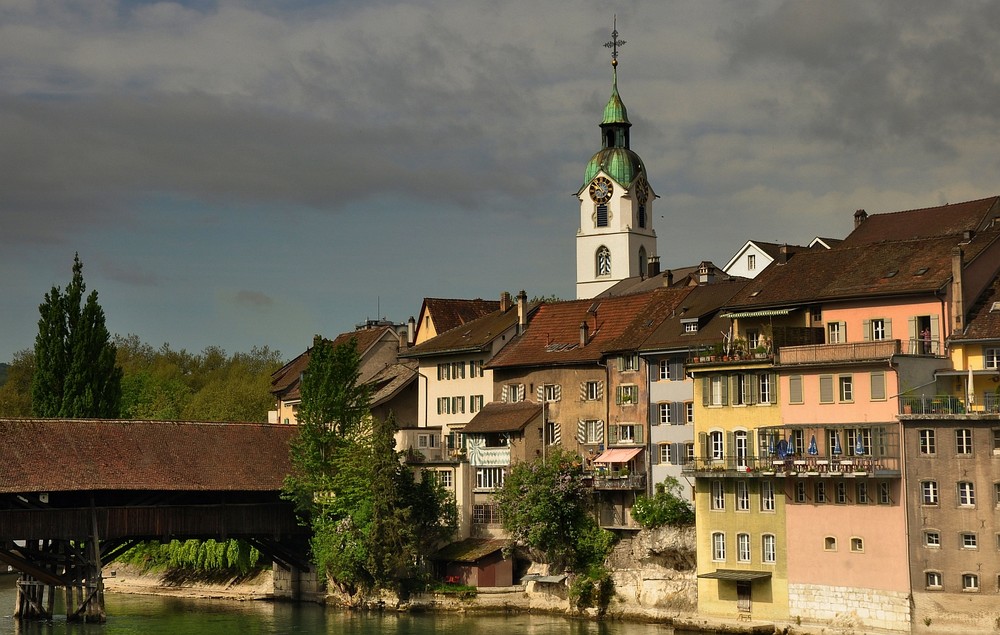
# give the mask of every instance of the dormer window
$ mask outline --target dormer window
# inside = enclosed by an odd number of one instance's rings
[[[697,319],[693,319],[689,320],[682,320],[683,325],[685,333],[696,333],[699,329],[699,325]]]

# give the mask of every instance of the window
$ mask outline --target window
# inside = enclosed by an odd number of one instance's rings
[[[794,404],[799,404],[803,403],[803,398],[802,383],[803,379],[801,375],[794,375],[789,377],[789,403]]]
[[[597,381],[589,381],[585,383],[585,400],[592,401],[601,399],[602,395],[601,386],[601,382]]]
[[[598,249],[596,256],[596,273],[598,277],[609,276],[611,275],[611,254],[608,248],[603,246]]]
[[[694,424],[694,406],[693,402],[685,402],[684,406],[686,415],[685,418],[687,424]]]
[[[476,469],[476,488],[486,490],[494,490],[502,487],[505,477],[504,468],[500,467],[482,467]]]
[[[637,258],[638,262],[638,270],[641,276],[645,276],[648,268],[647,263],[647,255],[646,250],[642,247],[640,247]],[[639,227],[645,227],[644,207],[640,207]]]
[[[826,483],[822,481],[817,481],[815,484],[815,503],[823,503],[827,502],[826,491]]]
[[[863,539],[859,537],[851,537],[851,551],[857,553],[864,553],[864,546]]]
[[[984,354],[984,367],[988,369],[996,369],[1000,368],[1000,348],[985,348],[983,352]]]
[[[832,322],[827,324],[828,343],[842,343],[846,342],[846,331],[845,324],[841,322]]]
[[[755,270],[756,265],[755,258],[755,254],[747,254],[747,270],[751,271]]]
[[[941,544],[940,533],[936,531],[925,531],[924,534],[924,546],[928,548],[940,548]]]
[[[820,305],[814,305],[810,307],[810,320],[812,325],[815,326],[819,324],[822,320],[822,311]]]
[[[958,489],[958,495],[959,505],[963,507],[975,507],[975,497],[974,486],[973,482],[963,481],[957,483]]]
[[[837,481],[835,488],[835,502],[838,504],[845,504],[848,502],[847,497],[847,484],[843,481]]]
[[[795,483],[795,501],[798,503],[802,503],[806,502],[806,487],[805,482],[800,480]]]
[[[834,403],[833,388],[833,377],[830,375],[821,375],[819,378],[819,386],[820,390],[819,401],[822,404]]]
[[[641,229],[646,227],[646,208],[644,204],[640,203],[638,206],[638,225]],[[644,267],[645,263],[645,254],[644,250],[640,250],[640,266],[644,268],[640,270],[645,271]]]
[[[1000,455],[1000,429],[992,429],[993,441],[993,455]]]
[[[891,504],[891,495],[890,482],[883,481],[879,483],[879,499],[878,501],[880,505],[887,505]]]
[[[977,574],[966,573],[962,575],[962,590],[965,592],[979,592],[979,578]]]
[[[670,371],[670,361],[665,359],[658,362],[658,379],[662,381],[665,380],[670,380],[672,379]]]
[[[503,386],[502,393],[502,401],[509,403],[514,403],[524,401],[524,384],[508,384]]]
[[[711,484],[711,509],[716,510],[724,510],[725,508],[724,483],[720,480],[713,480]]]
[[[923,455],[932,455],[936,453],[935,435],[935,431],[931,429],[923,429],[919,431],[919,452]]]
[[[500,524],[501,520],[499,515],[499,511],[496,505],[492,504],[475,504],[473,507],[473,514],[472,523],[479,525],[491,525]]]
[[[759,403],[766,404],[773,403],[772,394],[772,390],[771,375],[764,373],[757,376],[758,382],[758,391]]]
[[[666,443],[663,443],[658,445],[659,453],[659,463],[663,464],[667,464],[672,463],[670,455],[670,444]]]
[[[639,357],[637,354],[621,355],[619,366],[621,371],[625,372],[628,371],[635,371],[639,369]]]
[[[447,397],[441,397],[437,399],[437,412],[439,415],[444,414],[451,414],[451,399]]]
[[[750,511],[750,501],[749,486],[748,482],[744,480],[736,481],[736,511]]]
[[[469,371],[470,377],[474,378],[479,377],[483,377],[484,375],[483,365],[484,361],[482,360],[471,360],[469,363]]]
[[[638,386],[633,384],[620,385],[617,390],[617,404],[622,405],[635,405],[638,401]]]
[[[614,444],[635,444],[643,442],[642,435],[642,427],[632,423],[625,424],[614,424],[609,426],[609,432],[610,436],[609,443]]]
[[[929,571],[925,573],[926,587],[929,589],[940,589],[942,586],[942,576],[940,572]]]
[[[452,379],[465,379],[465,362],[453,362],[451,365],[451,371]]]
[[[759,330],[755,329],[747,329],[746,334],[747,346],[750,351],[757,348],[761,343]]]
[[[596,207],[596,227],[608,227],[608,222],[609,217],[608,212],[608,206],[605,204],[598,204]]]
[[[872,401],[885,401],[887,397],[886,394],[885,372],[872,372],[870,375],[870,396]]]
[[[561,398],[561,386],[556,384],[545,384],[543,387],[543,395],[544,401],[549,403],[559,401]]]
[[[724,435],[722,431],[715,430],[709,433],[710,458],[714,460],[722,460],[724,457]]]
[[[749,441],[748,432],[744,430],[740,430],[733,433],[733,435],[735,456],[737,465],[742,468],[747,466],[747,461],[749,454]]]
[[[463,396],[452,397],[452,413],[457,414],[465,413],[465,397]]]
[[[484,395],[471,395],[470,398],[470,412],[473,413],[479,412],[483,408],[484,400]]]
[[[871,320],[870,325],[870,338],[873,340],[883,340],[887,339],[887,328],[886,320],[880,318]]]
[[[444,487],[450,489],[453,485],[453,476],[451,471],[439,471],[435,473],[439,483]]]
[[[658,413],[658,424],[669,424],[673,423],[671,419],[671,412],[672,408],[670,403],[657,403]]]
[[[839,386],[839,400],[842,402],[853,402],[853,377],[850,375],[843,375],[838,378]]]
[[[697,320],[690,320],[684,322],[684,333],[694,333],[698,332],[699,328],[699,324]]]
[[[760,509],[764,512],[770,512],[775,511],[775,493],[774,482],[770,480],[761,480],[760,505]]]
[[[971,455],[973,450],[972,441],[972,429],[958,429],[955,431],[956,437],[956,452],[960,455]]]
[[[772,534],[765,534],[761,536],[762,544],[762,562],[768,564],[772,564],[776,563],[776,537]]]
[[[922,505],[938,505],[938,487],[936,481],[925,481],[921,483],[922,499]]]
[[[753,403],[752,388],[752,376],[741,374],[735,377],[735,389],[733,399],[733,405],[748,405]]]
[[[749,562],[751,559],[750,535],[745,533],[739,533],[737,536],[737,562]]]
[[[837,547],[837,539],[833,536],[826,536],[824,539],[824,550],[829,551],[836,551]]]
[[[584,422],[586,444],[592,444],[601,443],[603,440],[603,422],[599,420],[588,420]]]
[[[686,454],[686,462],[691,463],[695,460],[695,445],[692,443],[685,444]]]
[[[977,535],[974,533],[962,533],[960,538],[961,542],[961,548],[968,550],[974,550],[978,548],[977,539]]]
[[[725,401],[724,389],[725,385],[724,378],[721,376],[714,376],[710,378],[710,392],[708,405],[718,406],[719,405],[724,405]]]
[[[712,534],[712,556],[714,561],[724,561],[726,558],[726,553],[725,534],[720,532],[716,532]]]
[[[1000,483],[994,483],[994,503],[996,507],[1000,508]]]
[[[870,501],[868,493],[867,483],[864,481],[860,481],[856,483],[856,504],[868,504]]]
[[[847,454],[850,456],[871,456],[872,452],[871,445],[871,429],[865,428],[861,429],[849,429],[846,434],[847,444]]]

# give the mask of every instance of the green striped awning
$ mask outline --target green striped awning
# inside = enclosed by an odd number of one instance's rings
[[[724,313],[721,317],[728,318],[747,318],[758,317],[781,316],[787,315],[799,307],[792,307],[794,308],[776,309],[769,309],[750,311],[741,311]]]
[[[739,581],[751,581],[763,579],[768,579],[772,576],[771,572],[747,570],[720,569],[713,572],[698,575],[697,578]]]

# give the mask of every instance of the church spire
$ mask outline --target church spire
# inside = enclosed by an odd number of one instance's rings
[[[619,48],[627,42],[619,38],[619,34],[617,30],[617,20],[615,15],[611,41],[604,43],[604,47],[612,49],[611,62],[613,74],[612,94],[604,110],[601,127],[603,140],[602,147],[607,148],[614,147],[625,148],[629,147],[628,129],[631,125],[628,119],[627,110],[619,94],[617,83],[617,72]]]

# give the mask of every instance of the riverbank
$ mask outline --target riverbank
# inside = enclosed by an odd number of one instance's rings
[[[143,595],[162,595],[178,597],[206,599],[225,599],[239,601],[266,600],[274,599],[273,586],[273,572],[269,569],[245,577],[191,576],[168,575],[162,572],[145,572],[132,565],[117,563],[104,568],[104,583],[106,592]]]

